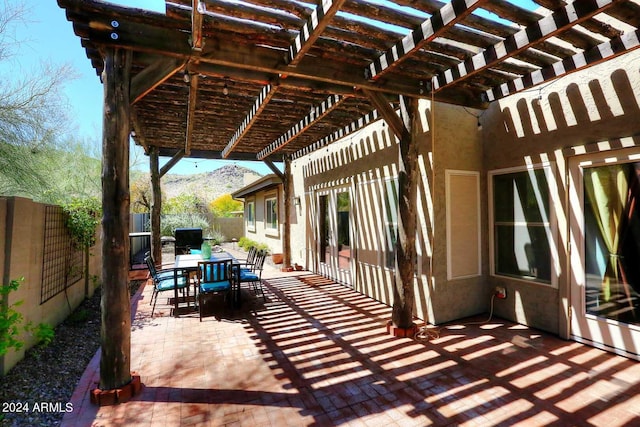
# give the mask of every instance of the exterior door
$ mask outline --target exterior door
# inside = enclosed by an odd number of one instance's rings
[[[627,161],[621,156],[614,162],[610,153],[606,162],[604,158],[574,159],[571,164],[570,218],[571,238],[571,337],[576,340],[629,357],[640,360],[640,162]]]
[[[352,204],[350,191],[346,186],[329,190],[318,194],[317,254],[320,273],[337,281],[349,285],[351,284],[352,246]]]

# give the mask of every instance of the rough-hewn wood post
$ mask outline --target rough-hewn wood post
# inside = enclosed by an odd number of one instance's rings
[[[291,235],[290,231],[291,215],[291,200],[292,196],[291,185],[291,166],[290,168],[291,161],[289,156],[285,156],[284,161],[283,193],[284,203],[283,251],[283,268],[287,268],[291,266]]]
[[[122,387],[131,381],[130,362],[130,342],[131,332],[130,299],[128,286],[129,234],[129,135],[130,131],[129,102],[129,93],[131,58],[131,51],[110,48],[105,50],[105,61],[103,75],[104,95],[102,185],[103,192],[102,201],[103,212],[102,223],[103,234],[102,245],[102,255],[103,259],[102,276],[103,290],[101,303],[102,317],[101,336],[100,389],[111,390]]]
[[[417,218],[417,184],[418,178],[417,155],[417,137],[419,133],[418,99],[400,96],[401,112],[401,118],[397,115],[386,99],[378,93],[367,90],[363,90],[399,140],[398,149],[398,228],[397,232],[394,281],[393,290],[392,323],[396,328],[407,329],[413,329],[413,311],[415,303],[414,280],[414,271],[416,256],[416,249],[415,242]]]
[[[395,276],[394,294],[392,312],[392,321],[395,326],[401,328],[410,328],[413,324],[413,311],[415,303],[414,280],[414,273],[416,254],[415,238],[416,234],[417,190],[418,169],[417,164],[417,137],[419,124],[418,119],[418,102],[416,98],[408,99],[401,96],[401,117],[405,128],[399,142],[398,169],[398,225],[396,245]]]
[[[153,145],[150,149],[150,174],[152,195],[151,196],[151,249],[154,259],[158,264],[162,264],[162,252],[160,228],[160,218],[162,206],[162,199],[159,168],[159,148]]]

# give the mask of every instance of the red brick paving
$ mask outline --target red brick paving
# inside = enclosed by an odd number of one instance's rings
[[[317,276],[270,273],[265,288],[267,301],[245,302],[241,311],[227,311],[199,322],[197,314],[173,318],[161,294],[154,318],[150,318],[149,286],[138,296],[131,340],[132,370],[140,373],[144,384],[143,393],[124,405],[98,408],[89,403],[89,391],[98,381],[99,354],[92,360],[73,397],[74,411],[66,415],[62,426],[241,426],[262,427],[303,426],[491,426],[498,425],[539,426],[640,426],[640,363],[499,319],[483,325],[458,323],[439,328],[439,337],[426,342],[388,336],[385,328],[391,309],[347,288]]]

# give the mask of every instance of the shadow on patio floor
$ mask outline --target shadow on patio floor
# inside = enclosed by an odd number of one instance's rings
[[[640,423],[640,363],[498,319],[486,324],[468,324],[481,319],[471,319],[439,328],[439,338],[423,342],[387,336],[385,325],[390,316],[390,308],[337,283],[312,275],[281,274],[265,281],[266,302],[245,303],[242,310],[200,320],[196,314],[177,318],[168,316],[169,307],[158,304],[155,317],[150,319],[150,287],[146,287],[137,306],[132,335],[132,370],[139,372],[145,386],[142,394],[124,405],[98,408],[88,403],[88,393],[97,380],[98,357],[94,358],[74,396],[74,412],[66,415],[62,426],[189,426],[328,426],[529,425],[631,426]]]

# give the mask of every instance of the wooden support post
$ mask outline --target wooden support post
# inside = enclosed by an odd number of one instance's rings
[[[396,248],[394,297],[392,311],[392,322],[395,327],[408,329],[413,327],[413,311],[415,303],[414,282],[414,270],[416,255],[416,247],[415,242],[417,222],[417,191],[418,169],[417,165],[418,147],[417,139],[419,123],[417,98],[407,99],[401,95],[401,118],[405,128],[399,142],[398,169],[398,223]]]
[[[162,264],[162,251],[160,229],[160,218],[162,206],[162,197],[160,181],[159,162],[159,151],[158,147],[154,146],[150,150],[150,169],[151,189],[152,193],[151,198],[151,252],[156,263]]]
[[[106,48],[105,53],[105,61],[103,74],[104,94],[103,139],[102,148],[102,182],[103,188],[102,205],[103,209],[102,226],[103,230],[102,249],[103,264],[102,271],[103,290],[101,303],[102,319],[101,336],[100,387],[103,391],[117,389],[131,382],[130,359],[131,318],[128,282],[129,258],[129,151],[130,113],[129,94],[131,59],[131,51],[115,48]]]
[[[292,198],[291,179],[291,160],[289,156],[285,156],[284,161],[283,193],[284,203],[283,251],[283,268],[286,269],[291,266],[291,234],[290,230],[291,222],[291,202]]]
[[[401,112],[400,118],[386,100],[379,93],[363,90],[399,140],[398,149],[398,224],[396,244],[395,273],[394,277],[392,318],[391,323],[393,327],[402,329],[406,335],[406,330],[413,330],[413,311],[415,303],[414,280],[414,270],[416,255],[415,241],[417,222],[417,182],[418,178],[417,155],[417,137],[419,130],[418,99],[400,96]]]

